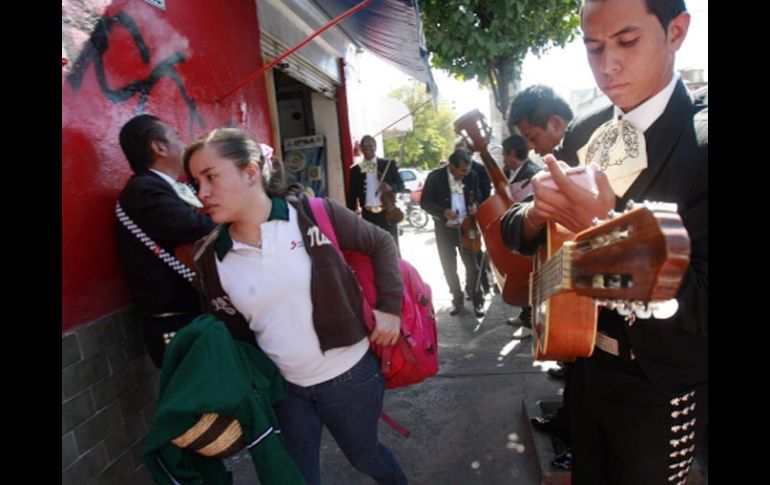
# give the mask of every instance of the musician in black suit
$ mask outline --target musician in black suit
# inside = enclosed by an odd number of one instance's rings
[[[385,192],[401,192],[405,190],[403,182],[398,172],[398,164],[393,160],[389,160],[377,157],[375,153],[377,146],[375,139],[369,135],[365,135],[361,140],[360,146],[364,159],[351,167],[349,186],[346,199],[348,209],[355,211],[357,202],[362,218],[386,230],[392,235],[398,247],[398,223],[388,223],[385,213],[382,209],[381,194]]]
[[[505,139],[502,144],[503,152],[503,172],[509,184],[524,182],[530,180],[541,168],[528,158],[529,149],[527,141],[524,137],[517,134],[514,134]],[[531,306],[523,306],[519,316],[520,324],[531,330]],[[516,319],[510,318],[509,325],[516,325]]]
[[[543,238],[545,221],[553,220],[576,232],[589,227],[593,218],[605,218],[608,209],[623,210],[628,200],[675,202],[691,241],[690,262],[677,295],[678,309],[670,319],[637,319],[633,324],[613,310],[601,309],[598,322],[600,337],[591,358],[578,358],[569,380],[573,392],[570,404],[574,458],[572,484],[685,484],[707,416],[708,257],[708,108],[696,108],[684,84],[673,71],[675,53],[685,38],[690,20],[682,0],[587,0],[582,8],[582,26],[590,65],[598,85],[614,105],[579,116],[569,127],[564,141],[563,160],[575,166],[585,155],[582,149],[597,129],[608,129],[607,121],[628,121],[642,133],[646,148],[646,165],[626,188],[600,171],[596,178],[599,193],[595,195],[565,177],[556,159],[546,156],[546,163],[559,190],[551,190],[533,178],[534,202],[516,205],[504,216],[501,228],[507,245],[530,254]]]
[[[453,297],[453,308],[449,315],[456,315],[461,311],[464,305],[463,293],[457,273],[457,263],[456,258],[458,249],[466,271],[466,283],[477,281],[479,269],[475,254],[461,247],[461,224],[466,215],[474,215],[481,198],[477,175],[471,168],[471,155],[468,151],[460,149],[450,154],[448,167],[438,168],[430,172],[426,179],[420,203],[421,207],[433,217],[436,242],[443,271],[448,285]],[[474,284],[471,297],[476,316],[481,318],[484,314],[483,309],[484,297]]]
[[[530,86],[518,93],[511,102],[507,122],[511,133],[520,133],[525,138],[529,148],[542,157],[552,152],[557,159],[561,158],[561,145],[567,126],[574,116],[572,110],[564,99],[557,95],[551,87],[539,84]],[[564,379],[563,404],[554,414],[531,418],[532,424],[538,429],[561,438],[569,446],[569,415],[567,411],[570,393],[568,375],[572,365],[565,364],[559,369],[549,369],[549,375]],[[527,328],[518,335],[525,336],[531,333],[531,306],[524,306],[518,318],[509,318],[506,323],[513,326],[522,325]],[[571,448],[567,446],[551,463],[559,469],[570,469],[572,460]],[[534,176],[525,173],[521,178]]]
[[[478,284],[483,294],[488,294],[491,288],[490,282],[494,280],[491,271],[489,264],[489,257],[486,251],[483,250],[476,253],[476,259],[480,269],[479,277],[477,281],[470,282],[466,281],[466,294],[470,294],[474,291],[472,287]],[[477,174],[479,181],[479,189],[481,193],[481,198],[480,202],[484,202],[491,194],[491,181],[484,165],[472,159],[471,169]]]
[[[541,169],[538,165],[529,159],[528,154],[529,150],[527,141],[520,135],[514,134],[505,139],[502,144],[503,152],[503,171],[509,184],[525,181],[530,179]]]
[[[561,158],[558,150],[568,124],[573,118],[573,113],[567,102],[555,93],[551,87],[543,85],[534,85],[526,88],[516,95],[511,103],[507,120],[509,131],[513,133],[520,133],[527,141],[529,148],[542,156],[553,152],[554,156]]]
[[[190,189],[175,181],[182,171],[182,156],[184,147],[175,130],[152,115],[144,114],[132,118],[122,127],[119,137],[121,147],[134,173],[126,184],[119,197],[119,203],[126,215],[152,240],[172,255],[177,246],[195,241],[210,232],[215,226],[208,216],[197,213],[199,203]],[[200,299],[192,284],[167,264],[140,240],[140,235],[118,219],[116,226],[116,237],[118,248],[134,298],[135,305],[142,318],[143,339],[149,355],[157,367],[161,367],[166,344],[174,332],[194,319],[200,312]]]
[[[491,181],[489,176],[484,165],[472,159],[471,169],[477,174],[479,181],[479,189],[481,193],[481,202],[485,201],[490,196],[491,192]]]

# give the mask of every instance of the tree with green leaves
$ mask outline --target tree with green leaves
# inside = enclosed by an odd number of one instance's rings
[[[573,39],[579,25],[578,12],[581,0],[423,0],[419,2],[427,48],[432,53],[431,62],[434,67],[449,70],[457,79],[466,80],[476,78],[483,85],[492,88],[498,109],[506,119],[510,100],[509,86],[520,77],[520,66],[528,51],[539,56],[553,46],[563,46]],[[561,72],[554,75],[569,76],[568,72]]]
[[[403,167],[414,167],[424,169],[432,169],[437,167],[440,160],[448,157],[454,149],[455,136],[453,128],[454,113],[450,107],[439,101],[437,110],[433,105],[431,96],[427,93],[424,85],[415,82],[398,88],[388,95],[399,100],[412,112],[413,128],[402,135],[385,139],[384,144],[384,150],[386,158],[393,158],[399,161],[399,165]],[[402,152],[403,143],[403,159],[401,158]]]

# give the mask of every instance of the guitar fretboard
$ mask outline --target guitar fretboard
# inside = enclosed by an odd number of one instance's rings
[[[543,301],[555,294],[571,288],[571,263],[574,246],[574,242],[566,242],[559,250],[559,251],[546,261],[541,268],[536,269],[533,273],[532,284],[532,294],[536,296],[536,301]]]

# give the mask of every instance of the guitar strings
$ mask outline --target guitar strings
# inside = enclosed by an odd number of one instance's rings
[[[563,278],[565,262],[565,251],[563,247],[553,256],[546,261],[541,271],[538,271],[533,279],[536,283],[536,287],[534,292],[538,297],[538,301],[542,301],[556,293],[563,287]]]

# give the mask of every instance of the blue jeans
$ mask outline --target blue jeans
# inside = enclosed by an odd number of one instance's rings
[[[370,350],[352,369],[332,379],[309,387],[302,387],[288,383],[288,397],[276,404],[275,408],[289,453],[301,472],[308,485],[320,484],[320,447],[322,426],[326,426],[351,464],[358,470],[371,477],[379,484],[406,484],[407,480],[393,453],[378,440],[378,421],[384,397],[384,379],[380,371],[380,363]]]

